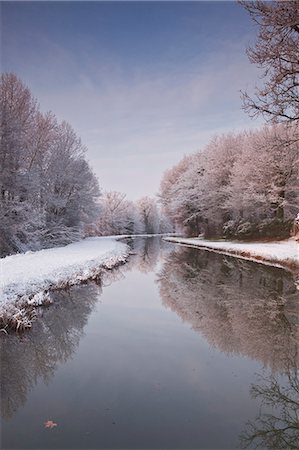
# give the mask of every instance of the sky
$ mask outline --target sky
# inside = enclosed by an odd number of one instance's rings
[[[252,90],[258,79],[258,69],[249,63],[245,49],[254,42],[257,31],[245,10],[235,2],[142,1],[54,2],[1,2],[1,71],[13,71],[25,82],[39,102],[42,111],[52,110],[58,118],[69,122],[87,147],[87,158],[99,180],[102,190],[116,190],[126,193],[129,199],[134,200],[144,195],[152,196],[158,193],[163,172],[175,164],[185,155],[202,149],[215,134],[257,127],[259,122],[251,120],[242,109],[240,90]]]

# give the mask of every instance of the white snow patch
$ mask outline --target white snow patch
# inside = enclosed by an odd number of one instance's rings
[[[281,241],[265,242],[250,242],[218,241],[207,240],[199,238],[177,238],[168,237],[163,239],[165,240],[194,247],[197,247],[218,252],[220,253],[229,254],[246,259],[258,261],[258,262],[271,264],[281,266],[289,266],[299,267],[299,244],[294,239],[290,239]]]
[[[26,298],[21,299],[22,302],[27,302],[29,305],[36,306],[44,305],[45,303],[48,304],[52,303],[52,301],[49,292],[45,291],[41,291],[36,294],[31,298],[27,297],[29,296],[22,296]]]
[[[47,290],[51,288],[57,288],[66,285],[78,284],[81,281],[86,280],[94,275],[102,268],[110,269],[120,262],[124,262],[129,254],[129,250],[128,246],[109,237],[95,237],[85,239],[79,242],[73,243],[63,247],[54,248],[14,255],[0,259],[0,316],[5,307],[17,300],[24,304],[38,305],[42,303],[46,300],[50,300]]]

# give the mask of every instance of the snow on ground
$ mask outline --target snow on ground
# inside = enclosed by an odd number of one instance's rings
[[[225,241],[221,240],[217,241],[207,240],[199,238],[189,238],[167,237],[163,240],[190,246],[232,255],[246,259],[253,260],[266,264],[270,264],[297,269],[299,269],[299,244],[293,239],[271,242],[243,242]]]
[[[88,279],[94,275],[102,268],[111,268],[121,262],[125,261],[129,253],[128,247],[123,243],[111,238],[102,237],[86,238],[79,242],[73,243],[63,247],[54,248],[14,255],[0,259],[0,317],[5,305],[12,303],[17,300],[31,304],[40,304],[47,296],[46,290],[74,284]]]

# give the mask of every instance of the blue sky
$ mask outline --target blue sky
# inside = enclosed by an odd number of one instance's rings
[[[158,192],[160,179],[164,170],[170,167],[184,155],[202,148],[214,134],[258,126],[241,109],[240,90],[252,89],[258,77],[257,69],[248,62],[245,52],[247,45],[254,42],[256,30],[244,9],[234,2],[84,2],[2,2],[1,26],[2,32],[2,70],[15,72],[30,88],[39,101],[42,111],[52,110],[59,118],[70,122],[88,148],[88,158],[104,190],[117,190],[127,193],[128,197],[134,199],[146,194],[153,195]]]

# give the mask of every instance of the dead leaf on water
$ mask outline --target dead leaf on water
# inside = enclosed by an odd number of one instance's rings
[[[57,426],[57,423],[53,422],[55,421],[49,420],[45,422],[44,423],[45,428],[49,428],[51,429]]]

